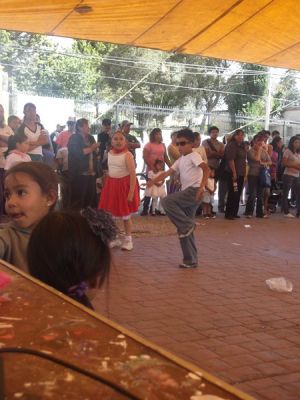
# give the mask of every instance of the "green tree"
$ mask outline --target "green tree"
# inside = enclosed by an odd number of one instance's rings
[[[241,69],[239,73],[235,73],[227,80],[226,89],[233,94],[225,94],[224,100],[227,105],[229,113],[230,114],[233,128],[235,128],[235,114],[246,114],[248,109],[258,100],[258,96],[262,96],[265,94],[267,81],[265,71],[267,70],[265,67],[251,64],[241,64]],[[240,94],[234,94],[236,93],[242,93]]]
[[[85,58],[81,57],[79,51],[77,57],[62,53],[58,51],[58,46],[45,36],[20,32],[16,32],[0,31],[1,55],[1,63],[5,72],[7,72],[9,81],[9,93],[12,93],[14,88],[21,91],[26,91],[35,94],[47,96],[67,97],[74,98],[88,98],[95,96],[95,84],[98,78],[97,73],[99,62],[91,58]]]
[[[221,102],[224,96],[222,92],[226,79],[226,71],[230,64],[228,61],[192,56],[177,55],[170,61],[177,61],[182,65],[179,77],[180,85],[186,87],[183,89],[178,88],[178,95],[184,100],[185,104],[190,106],[203,115],[200,127],[200,131],[203,131],[207,121],[208,116]]]
[[[273,95],[274,98],[272,111],[274,116],[283,117],[283,113],[286,105],[290,103],[296,103],[300,101],[300,92],[298,88],[297,82],[298,78],[297,72],[292,70],[288,70],[281,78]]]

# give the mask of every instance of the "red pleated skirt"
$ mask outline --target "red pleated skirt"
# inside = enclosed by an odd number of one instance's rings
[[[112,216],[122,218],[130,216],[132,213],[136,213],[138,210],[140,202],[139,191],[139,185],[137,179],[134,191],[133,199],[132,203],[127,200],[130,187],[130,175],[120,178],[114,178],[107,176],[105,180],[104,186],[101,194],[98,208],[106,211],[112,214]]]

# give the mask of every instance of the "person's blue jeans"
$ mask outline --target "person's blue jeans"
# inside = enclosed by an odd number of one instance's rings
[[[263,217],[263,189],[260,184],[260,180],[259,176],[248,175],[248,198],[246,206],[245,214],[248,215],[253,215],[255,204],[256,202],[256,216],[259,217]]]
[[[282,203],[282,207],[284,214],[288,214],[289,212],[289,207],[288,196],[291,189],[293,189],[295,193],[296,198],[296,202],[297,214],[298,216],[300,213],[300,178],[289,175],[284,174],[283,177],[283,188]]]

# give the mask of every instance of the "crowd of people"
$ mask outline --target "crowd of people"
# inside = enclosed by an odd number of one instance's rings
[[[5,214],[9,221],[0,228],[0,258],[4,259],[91,308],[89,295],[103,283],[109,271],[111,248],[118,247],[128,252],[133,249],[131,216],[139,211],[140,203],[140,190],[136,175],[136,150],[142,146],[137,138],[130,133],[132,123],[124,119],[114,131],[110,119],[104,119],[96,140],[90,133],[89,120],[82,118],[77,120],[70,118],[67,122],[67,127],[59,125],[51,135],[46,131],[32,102],[24,105],[24,117],[10,116],[5,124],[4,109],[0,104],[0,191],[1,217]],[[244,201],[246,218],[252,218],[255,210],[256,218],[268,218],[273,209],[270,200],[274,192],[285,217],[291,218],[300,217],[300,136],[291,137],[286,149],[278,132],[260,131],[249,141],[245,141],[244,131],[239,129],[219,141],[219,128],[211,126],[208,132],[209,138],[201,142],[201,134],[185,128],[171,134],[171,143],[166,147],[163,141],[161,128],[155,128],[150,132],[149,141],[143,148],[143,157],[146,168],[147,184],[141,212],[142,216],[166,215],[176,227],[183,256],[180,268],[194,268],[198,266],[197,248],[194,235],[196,213],[206,218],[215,218],[217,213],[213,210],[215,194],[218,190],[218,211],[228,220],[239,218],[240,204]],[[122,222],[125,235],[120,235],[116,225],[117,219]],[[289,209],[296,203],[296,215]]]

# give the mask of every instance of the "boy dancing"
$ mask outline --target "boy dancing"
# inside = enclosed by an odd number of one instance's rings
[[[167,215],[171,221],[177,228],[178,235],[183,255],[183,262],[178,266],[182,268],[194,268],[198,266],[197,250],[194,237],[195,221],[195,214],[206,186],[209,174],[209,169],[207,165],[199,154],[193,151],[194,135],[190,129],[183,129],[177,132],[177,136],[176,145],[178,146],[181,156],[171,167],[168,171],[164,172],[148,183],[147,186],[150,187],[154,184],[176,173],[180,173],[181,191],[170,194],[162,200],[162,205]]]

